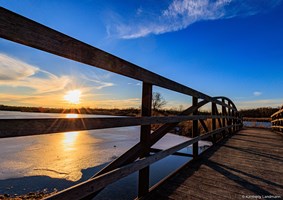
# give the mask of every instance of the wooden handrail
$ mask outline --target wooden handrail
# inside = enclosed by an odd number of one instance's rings
[[[214,97],[205,94],[159,75],[113,55],[43,25],[0,7],[0,36],[5,39],[41,50],[69,59],[131,78],[142,81],[143,85],[142,100],[142,117],[119,117],[97,118],[77,118],[69,119],[63,118],[41,119],[0,119],[0,138],[56,133],[59,132],[134,126],[138,125],[141,126],[141,132],[140,141],[125,153],[104,168],[87,181],[72,187],[47,198],[48,199],[81,199],[83,198],[90,199],[99,191],[111,183],[120,179],[136,171],[139,171],[139,197],[144,196],[149,190],[149,175],[148,173],[150,164],[168,156],[189,145],[193,144],[193,158],[198,157],[198,141],[209,137],[213,137],[216,143],[215,135],[221,133],[224,139],[226,132],[232,133],[239,130],[242,126],[242,119],[234,103],[229,98],[220,96]],[[193,105],[182,112],[178,116],[160,117],[155,117],[151,116],[152,87],[157,86],[187,95],[192,97]],[[180,123],[189,120],[193,121],[193,139],[166,150],[158,152],[149,157],[150,148],[166,134]],[[211,115],[198,115],[198,109],[209,103],[212,103],[212,111]],[[161,124],[163,125],[151,133],[150,124]],[[200,122],[206,133],[203,135],[199,135],[198,123]],[[203,120],[212,119],[212,127],[207,127]],[[222,107],[221,114],[218,110],[217,105]],[[217,120],[219,127],[215,126]]]
[[[110,128],[122,127],[142,125],[161,124],[170,123],[177,123],[185,121],[194,120],[221,119],[237,119],[237,117],[229,116],[207,115],[197,115],[193,116],[181,116],[159,117],[116,117],[94,118],[75,118],[71,119],[65,118],[58,118],[20,119],[0,119],[0,138],[14,137],[34,135],[48,134],[61,132],[74,131],[90,130]]]
[[[271,126],[272,130],[276,131],[281,132],[283,133],[283,108],[273,114],[271,116],[271,124],[272,124]]]

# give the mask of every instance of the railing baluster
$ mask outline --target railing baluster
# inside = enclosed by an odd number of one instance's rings
[[[226,121],[224,117],[226,114],[226,110],[225,106],[222,106],[222,117],[223,115],[222,122],[222,126],[225,127],[226,125],[225,121],[226,123]],[[223,138],[224,138],[226,134],[225,135],[226,131],[224,129],[223,134]],[[222,99],[222,103],[225,104],[225,99]]]
[[[142,97],[141,116],[151,116],[152,108],[152,85],[147,83],[143,82]],[[150,152],[150,139],[151,125],[141,125],[140,140],[142,148],[140,158],[143,158],[149,156]],[[138,197],[141,197],[147,194],[149,190],[149,166],[147,166],[139,171],[139,182],[138,193]]]
[[[199,135],[198,124],[198,120],[193,120],[192,135],[193,137],[197,137]],[[193,157],[194,159],[198,157],[198,142],[197,142],[193,144]],[[192,102],[193,106],[197,106],[198,102],[198,98],[194,97],[192,97]],[[193,115],[197,115],[198,113],[198,109],[196,109],[193,113]]]
[[[212,115],[216,115],[216,104],[214,103],[210,104],[212,105],[211,110]],[[211,124],[212,128],[211,126],[212,131],[216,129],[216,119],[214,118],[212,118],[212,126]],[[216,141],[216,137],[215,133],[212,137],[213,142],[215,145]]]
[[[229,126],[232,125],[232,119],[228,119],[228,124]],[[231,110],[232,109],[228,108],[228,115],[230,118],[231,114]],[[229,134],[233,133],[232,132],[232,130],[230,127],[229,129]],[[228,103],[229,107],[231,104],[229,101]]]

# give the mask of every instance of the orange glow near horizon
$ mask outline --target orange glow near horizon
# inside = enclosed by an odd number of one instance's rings
[[[79,104],[80,102],[81,95],[81,91],[77,89],[75,90],[71,90],[67,92],[64,96],[64,100],[71,104]]]

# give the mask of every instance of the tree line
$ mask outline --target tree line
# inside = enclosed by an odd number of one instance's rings
[[[279,110],[279,106],[278,108],[265,107],[261,107],[263,108],[248,109],[244,109],[239,111],[243,117],[258,118],[267,118],[271,116],[271,115]]]

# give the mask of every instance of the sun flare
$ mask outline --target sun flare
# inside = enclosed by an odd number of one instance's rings
[[[73,104],[78,104],[80,103],[81,91],[79,90],[70,90],[72,91],[68,91],[64,96],[64,100],[65,100],[70,103]]]

